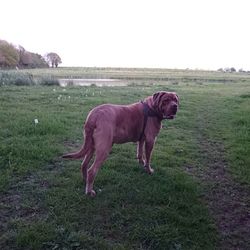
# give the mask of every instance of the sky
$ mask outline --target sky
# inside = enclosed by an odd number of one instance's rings
[[[61,57],[63,66],[110,67],[134,67],[207,69],[214,70],[219,68],[232,67],[250,70],[250,0],[244,0],[69,0],[0,0],[0,38],[16,45],[22,45],[26,50],[44,55],[49,52],[55,52]]]

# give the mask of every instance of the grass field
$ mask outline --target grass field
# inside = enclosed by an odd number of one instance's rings
[[[250,132],[250,76],[246,74],[228,74],[213,72],[134,69],[78,69],[38,70],[31,70],[27,72],[36,76],[43,74],[70,78],[83,77],[120,79],[129,83],[128,87],[68,87],[64,88],[57,86],[0,86],[0,249],[7,249],[244,249],[250,249],[249,227],[250,223]],[[61,160],[61,154],[80,148],[82,141],[82,126],[88,111],[96,105],[108,102],[126,104],[138,101],[159,90],[176,91],[180,97],[181,103],[179,112],[175,120],[162,122],[164,126],[157,140],[152,161],[155,172],[152,176],[147,175],[139,166],[135,158],[136,145],[132,143],[114,146],[108,159],[98,174],[95,183],[97,195],[94,199],[85,196],[80,173],[80,162]]]

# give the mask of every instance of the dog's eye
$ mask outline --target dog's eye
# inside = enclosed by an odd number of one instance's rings
[[[169,99],[167,99],[163,101],[162,104],[163,105],[167,105],[169,101]]]

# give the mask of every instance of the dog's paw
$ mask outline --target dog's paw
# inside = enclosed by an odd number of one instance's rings
[[[138,159],[138,163],[143,166],[145,166],[145,161],[142,159]]]
[[[95,197],[96,196],[96,192],[93,190],[89,191],[86,191],[86,195],[90,196],[91,197]]]
[[[149,174],[152,175],[154,173],[154,169],[149,166],[144,166],[145,171]]]

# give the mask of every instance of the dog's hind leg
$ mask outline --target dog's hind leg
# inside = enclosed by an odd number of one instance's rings
[[[81,169],[83,181],[86,181],[88,168],[89,163],[93,156],[94,152],[94,148],[92,146],[87,152],[84,159],[83,160],[81,165]]]
[[[95,149],[94,141],[93,136],[94,131],[93,126],[89,125],[89,123],[87,123],[85,124],[84,135],[84,139],[85,137],[84,143],[85,153],[81,166],[82,177],[86,182],[87,176],[87,172],[89,163],[93,156]]]
[[[112,131],[108,129],[104,130],[103,132],[103,127],[107,128],[109,126],[103,126],[96,130],[94,134],[95,159],[93,163],[87,172],[86,185],[86,194],[90,195],[91,196],[95,196],[96,193],[93,189],[94,180],[98,171],[103,163],[107,158],[109,154],[112,147]]]
[[[92,165],[88,170],[87,172],[86,187],[86,194],[90,195],[91,196],[95,196],[96,193],[95,192],[93,189],[94,180],[98,171],[100,168],[102,164],[107,158],[110,151],[110,149],[103,152],[97,150],[96,153],[95,159]]]

